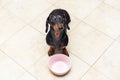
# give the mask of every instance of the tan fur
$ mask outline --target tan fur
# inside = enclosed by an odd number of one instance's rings
[[[55,24],[54,27],[55,33],[54,33],[56,38],[58,39],[60,35],[60,34],[57,24]]]
[[[59,39],[60,33],[59,29],[58,28],[57,24],[56,23],[53,27],[53,28],[55,32],[54,34],[55,34],[56,39]],[[63,25],[62,28],[64,29]]]

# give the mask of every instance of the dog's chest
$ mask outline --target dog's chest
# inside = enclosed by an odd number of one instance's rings
[[[59,31],[55,31],[54,34],[56,39],[58,40],[60,36],[60,32]]]

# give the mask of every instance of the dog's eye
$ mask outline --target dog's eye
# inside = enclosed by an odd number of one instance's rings
[[[54,21],[56,18],[56,16],[54,16],[53,19]]]

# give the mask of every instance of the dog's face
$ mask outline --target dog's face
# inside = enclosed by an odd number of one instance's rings
[[[60,31],[67,28],[69,29],[68,23],[70,22],[70,17],[69,14],[64,10],[63,9],[56,9],[50,13],[50,15],[48,17],[46,22],[46,32],[47,32],[49,25],[53,27],[53,29],[56,29]],[[48,25],[49,24],[49,25]]]
[[[63,25],[65,21],[65,19],[64,15],[60,14],[55,14],[53,15],[52,15],[48,18],[50,18],[51,25],[53,25],[53,29],[58,31],[59,30],[60,31],[64,29],[64,26]]]

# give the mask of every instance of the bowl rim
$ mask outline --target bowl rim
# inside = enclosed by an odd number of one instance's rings
[[[50,56],[50,58],[48,63],[48,67],[51,72],[56,75],[63,75],[70,71],[72,66],[71,63],[70,57],[67,56],[63,54],[57,54]],[[60,56],[58,55],[66,57],[68,59],[69,63],[68,65],[67,63],[68,69],[67,70],[61,73],[62,72],[57,72],[53,71],[50,65],[50,62],[53,57],[58,56]],[[63,62],[64,62],[64,61],[63,60]]]

